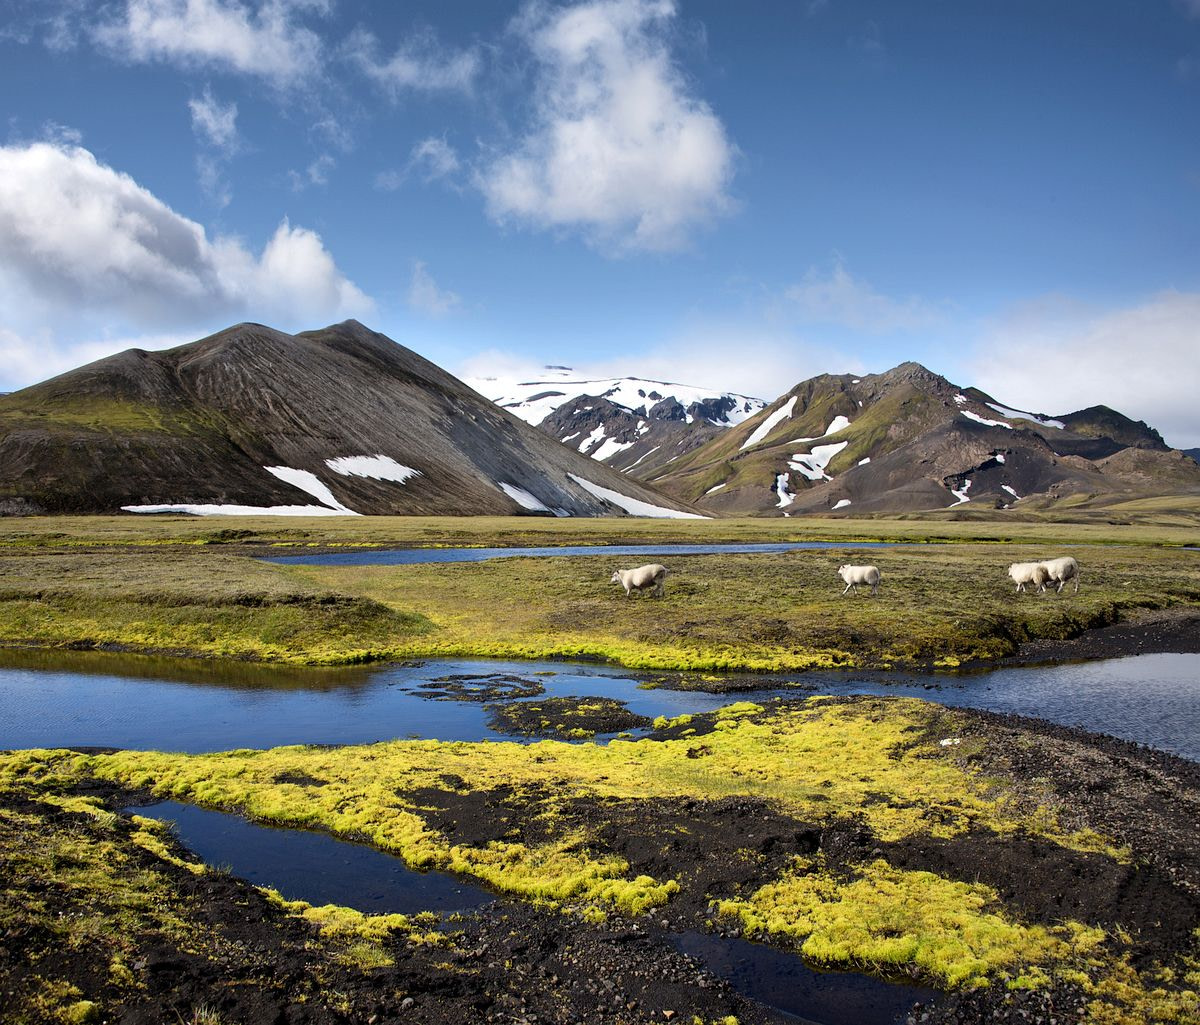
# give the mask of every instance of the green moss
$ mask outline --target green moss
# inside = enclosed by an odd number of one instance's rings
[[[814,961],[831,964],[861,963],[880,971],[899,973],[911,967],[949,987],[970,987],[988,984],[991,978],[1005,974],[1015,986],[1032,983],[1037,965],[1068,962],[1096,950],[1106,937],[1102,930],[1071,922],[1059,927],[1026,926],[1011,920],[1002,912],[998,896],[989,887],[944,879],[931,873],[899,870],[880,860],[859,867],[853,881],[843,882],[817,865],[801,862],[777,882],[762,887],[747,898],[720,901],[720,912],[738,917],[750,934],[786,939]]]

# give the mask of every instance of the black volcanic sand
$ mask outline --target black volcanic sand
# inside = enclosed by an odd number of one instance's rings
[[[608,734],[647,727],[652,723],[647,717],[631,712],[623,702],[611,698],[570,696],[550,698],[539,701],[520,701],[490,706],[489,728],[496,732],[529,737],[570,738]]]
[[[434,678],[413,688],[415,694],[435,700],[445,700],[479,702],[494,702],[537,697],[545,692],[544,685],[539,681],[512,674],[497,673],[493,674],[452,674]]]
[[[537,787],[477,788],[449,773],[414,795],[432,827],[468,845],[504,840],[535,844],[575,825],[586,826],[596,847],[627,859],[631,873],[678,877],[683,888],[669,904],[633,921],[611,914],[606,924],[586,924],[569,908],[555,912],[516,902],[498,903],[443,926],[458,933],[449,949],[388,940],[394,966],[356,970],[340,965],[308,923],[287,915],[251,887],[218,872],[194,876],[129,843],[124,849],[130,873],[150,869],[171,875],[202,940],[184,946],[150,926],[125,938],[139,989],[115,987],[103,957],[61,952],[35,916],[0,915],[0,992],[23,994],[37,973],[70,980],[105,1005],[108,1021],[152,1024],[183,1018],[200,1002],[215,1007],[226,1021],[301,1023],[360,1021],[585,1023],[714,1020],[734,1014],[742,1025],[790,1021],[747,1000],[671,949],[670,935],[700,929],[737,937],[737,922],[714,917],[707,899],[742,893],[776,874],[797,855],[820,855],[831,870],[852,875],[855,866],[880,857],[897,866],[994,887],[1011,912],[1026,923],[1055,923],[1067,918],[1124,931],[1132,964],[1147,969],[1193,949],[1200,916],[1200,764],[1103,736],[1012,716],[948,708],[929,721],[928,737],[961,736],[964,761],[987,776],[1016,781],[1015,802],[1054,808],[1065,827],[1094,829],[1130,848],[1130,861],[1066,849],[1029,835],[1001,836],[979,829],[949,840],[923,834],[885,843],[857,818],[805,822],[760,799],[577,799],[564,804],[559,822],[540,819]],[[909,1018],[930,1025],[1079,1021],[1087,996],[1075,985],[1061,982],[1032,994],[994,986],[969,993],[948,993]],[[20,879],[0,900],[41,907],[43,916],[82,915],[78,896]],[[93,821],[11,793],[0,795],[0,806],[38,814],[44,827],[99,833]],[[714,716],[696,715],[685,726],[696,733],[689,757],[704,758]],[[89,783],[111,808],[125,807],[147,796]],[[37,836],[0,839],[0,843],[38,843]],[[320,787],[323,781],[305,776],[297,784]],[[652,736],[677,735],[680,724]]]

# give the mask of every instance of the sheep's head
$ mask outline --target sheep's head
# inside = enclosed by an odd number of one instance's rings
[[[610,583],[619,583],[621,578],[620,577],[620,570],[614,571],[610,580]]]

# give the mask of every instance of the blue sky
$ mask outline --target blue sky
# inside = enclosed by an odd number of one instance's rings
[[[1193,393],[1200,364],[1200,0],[923,0],[803,0],[741,4],[660,0],[423,3],[326,0],[0,0],[0,92],[6,104],[0,166],[0,387],[17,387],[120,348],[174,345],[244,319],[296,330],[355,316],[461,375],[521,371],[547,362],[740,390],[770,399],[814,372],[877,371],[911,358],[1017,406],[1054,413],[1102,402],[1157,425],[1174,445],[1200,445]]]

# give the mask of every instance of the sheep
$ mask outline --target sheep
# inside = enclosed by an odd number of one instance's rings
[[[659,564],[650,564],[632,569],[614,571],[610,583],[620,583],[624,588],[628,598],[634,589],[640,591],[653,588],[652,593],[659,597],[663,596],[663,584],[668,572],[667,568]]]
[[[1074,579],[1074,593],[1078,593],[1079,587],[1079,568],[1076,560],[1070,556],[1045,561],[1039,564],[1040,568],[1045,571],[1046,579],[1039,590],[1044,590],[1047,583],[1057,583],[1056,593],[1061,593],[1067,581]]]
[[[839,568],[838,574],[846,584],[843,596],[853,588],[857,596],[857,585],[869,585],[872,590],[872,595],[877,595],[881,578],[880,570],[874,566],[855,566],[846,564]]]
[[[1009,567],[1008,574],[1015,583],[1017,593],[1025,592],[1025,584],[1036,585],[1036,590],[1039,594],[1044,589],[1048,576],[1045,566],[1039,563],[1014,563]]]

